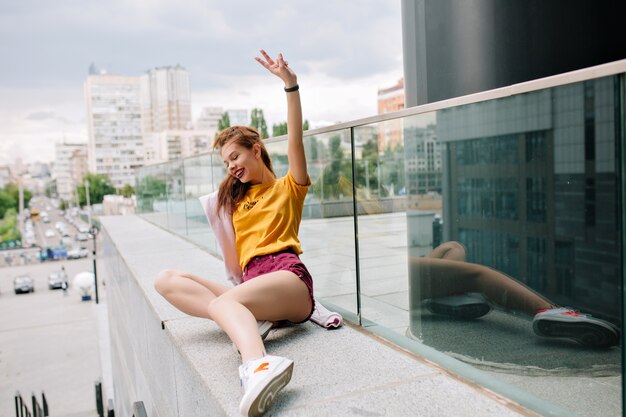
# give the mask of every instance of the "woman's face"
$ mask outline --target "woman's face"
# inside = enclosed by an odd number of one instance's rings
[[[224,145],[221,149],[221,155],[227,168],[228,174],[233,176],[243,183],[250,182],[255,183],[255,180],[261,172],[259,164],[260,158],[260,146],[255,144],[251,150],[238,144],[235,140],[231,140]]]

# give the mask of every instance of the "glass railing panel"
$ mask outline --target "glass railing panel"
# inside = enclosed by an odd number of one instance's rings
[[[137,187],[136,191],[138,212],[146,219],[166,229],[168,228],[168,218],[167,213],[168,209],[167,182],[167,164],[160,164],[156,165],[152,165],[141,168],[138,172],[137,179]]]
[[[208,194],[218,189],[213,184],[214,171],[212,163],[212,159],[219,156],[208,154],[192,157],[184,160],[185,186],[186,210],[187,232],[187,238],[200,246],[207,248],[213,253],[219,253],[215,239],[207,220],[202,206],[198,198]],[[218,167],[222,167],[221,161],[216,160],[214,163]],[[220,175],[224,175],[222,168]]]
[[[354,128],[356,197],[358,213],[358,235],[361,313],[364,325],[377,324],[393,330],[402,335],[406,334],[409,324],[407,225],[407,187],[406,146],[402,127],[405,120],[397,119]]]
[[[616,99],[617,77],[608,77],[437,111],[432,132],[441,150],[442,179],[440,192],[424,191],[441,199],[440,213],[423,220],[420,200],[414,205],[414,195],[421,196],[421,174],[413,178],[408,171],[410,126],[404,125],[408,192],[407,233],[409,245],[409,302],[411,310],[409,333],[413,338],[481,369],[488,370],[538,396],[583,415],[599,415],[593,410],[549,391],[550,378],[560,377],[558,390],[575,396],[583,378],[605,377],[619,380],[621,373],[621,349],[616,345],[621,324],[622,267],[620,250],[623,233],[618,218],[620,179],[617,155],[619,124]],[[535,316],[538,311],[562,305],[595,318],[582,318],[575,313]],[[596,381],[594,387],[609,401],[620,404],[620,392]],[[416,129],[429,129],[418,122]]]
[[[313,276],[315,295],[318,299],[325,300],[356,314],[357,310],[356,293],[355,240],[352,195],[352,180],[350,131],[346,130],[312,136],[305,136],[304,140],[308,171],[312,184],[306,197],[299,234],[303,250],[302,259]],[[277,176],[286,175],[288,167],[286,141],[270,143],[268,147]]]
[[[167,162],[167,180],[166,185],[168,197],[168,229],[174,233],[184,236],[188,235],[187,234],[186,201],[185,196],[185,178],[183,160],[180,159]]]

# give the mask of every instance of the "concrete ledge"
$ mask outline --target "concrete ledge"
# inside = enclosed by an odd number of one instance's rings
[[[177,269],[224,281],[221,261],[190,243],[135,216],[104,217],[99,270],[106,283],[111,341],[111,357],[116,416],[130,416],[133,401],[143,401],[149,417],[237,416],[241,392],[237,370],[240,360],[227,336],[211,321],[186,316],[171,306],[156,293],[152,284],[157,273],[164,268]],[[486,415],[511,416],[532,414],[520,407],[479,387],[466,384],[440,369],[377,340],[350,326],[328,331],[310,323],[272,330],[265,345],[270,353],[292,358],[296,365],[291,383],[284,389],[268,415],[295,416],[461,416]]]

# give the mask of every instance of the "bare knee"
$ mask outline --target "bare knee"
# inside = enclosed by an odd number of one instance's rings
[[[460,261],[465,261],[466,257],[466,250],[464,246],[460,242],[454,241],[449,241],[444,243],[437,247],[434,251],[437,255],[435,256],[445,259]]]
[[[177,271],[170,269],[165,269],[158,273],[154,283],[154,287],[158,293],[164,296],[175,287],[175,281],[179,274]]]

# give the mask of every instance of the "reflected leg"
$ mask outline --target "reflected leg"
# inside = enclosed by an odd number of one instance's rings
[[[431,257],[410,258],[410,275],[412,283],[418,283],[421,299],[440,297],[452,295],[476,292],[484,294],[490,301],[502,307],[527,313],[533,315],[539,310],[553,308],[555,304],[523,284],[500,272],[482,265],[448,259]]]

